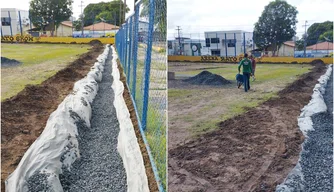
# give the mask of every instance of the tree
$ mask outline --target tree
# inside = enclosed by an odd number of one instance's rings
[[[155,19],[155,23],[154,23],[157,27],[157,28],[162,34],[166,34],[167,30],[167,8],[167,4],[166,0],[155,0],[155,11],[154,15]],[[143,0],[143,9],[141,13],[141,16],[144,17],[148,17],[149,15],[149,11],[150,7],[149,0]]]
[[[270,45],[273,49],[273,56],[276,52],[284,42],[290,40],[295,36],[296,32],[296,24],[297,22],[296,17],[298,13],[297,9],[289,4],[285,1],[281,0],[276,0],[269,3],[265,8],[257,23],[255,23],[254,34],[254,41],[257,47],[263,49],[267,49]]]
[[[73,27],[74,27],[76,31],[81,31],[82,29],[82,21],[79,19],[75,21],[73,21]]]
[[[121,23],[120,22],[120,5],[122,10],[124,10],[124,5],[123,1],[119,0],[113,0],[115,1],[106,2],[102,2],[95,4],[90,4],[84,8],[84,26],[92,25],[96,21],[101,21],[102,17],[107,23],[114,24],[118,26],[120,26],[124,21],[123,17]],[[127,6],[126,8],[126,12],[129,12],[130,10]]]
[[[333,42],[333,31],[331,30],[332,31],[327,31],[321,35],[320,35],[318,40],[321,41],[328,41]]]
[[[315,23],[310,26],[307,31],[308,36],[307,41],[307,45],[311,45],[316,44],[319,40],[324,40],[324,36],[326,36],[327,39],[330,35],[332,42],[333,40],[333,36],[331,35],[333,32],[333,22],[331,21],[325,21],[327,22],[319,23]],[[321,36],[321,39],[320,38]]]
[[[38,26],[38,27],[42,28],[43,31],[45,31],[45,27],[49,25],[52,29],[51,33],[52,37],[54,33],[54,30],[58,28],[59,24],[63,21],[68,20],[72,14],[71,6],[73,2],[72,0],[32,0],[30,3],[29,14],[30,12],[30,17],[34,26]]]
[[[298,40],[295,42],[295,46],[297,51],[301,51],[304,50],[304,39],[299,39],[301,40]]]

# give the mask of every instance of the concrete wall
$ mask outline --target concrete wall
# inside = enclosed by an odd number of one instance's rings
[[[33,37],[29,35],[25,35],[21,36],[22,35],[17,35],[15,36],[4,36],[1,38],[1,42],[9,43],[18,42],[38,43],[84,43],[88,43],[93,40],[99,40],[101,43],[106,44],[114,44],[115,42],[115,38],[83,38],[63,37]]]

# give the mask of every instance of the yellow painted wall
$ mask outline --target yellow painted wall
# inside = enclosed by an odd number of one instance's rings
[[[7,43],[16,42],[22,42],[41,43],[74,43],[72,42],[79,43],[88,43],[93,40],[99,40],[101,43],[106,44],[114,44],[115,40],[115,38],[83,38],[63,37],[33,37],[29,35],[25,35],[21,36],[22,35],[17,35],[15,36],[5,36],[1,37],[1,42],[9,42]]]
[[[228,57],[208,56],[181,56],[169,55],[168,57],[168,61],[189,62],[201,62],[205,63],[205,62],[226,63],[235,63],[239,62],[242,58],[242,56],[236,57]],[[307,63],[311,63],[313,60],[318,59],[322,60],[324,63],[328,64],[332,64],[334,59],[329,57],[325,58],[304,58],[284,57],[264,57],[260,58],[256,58],[257,63]]]

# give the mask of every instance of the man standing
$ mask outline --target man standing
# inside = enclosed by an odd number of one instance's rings
[[[252,63],[252,78],[254,82],[256,78],[255,79],[255,74],[256,62],[252,54],[250,57],[250,59]]]
[[[252,72],[252,61],[248,59],[248,54],[246,53],[245,52],[244,57],[241,61],[238,67],[239,74],[240,72],[241,65],[243,68],[244,86],[244,89],[246,93],[250,88],[250,86],[249,82],[250,76]]]

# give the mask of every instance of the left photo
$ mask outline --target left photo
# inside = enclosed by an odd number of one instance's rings
[[[167,127],[167,58],[166,54],[167,0],[113,0],[101,2],[97,0],[15,0],[2,3],[1,14],[1,192],[32,191],[120,191],[135,192],[166,191]]]

